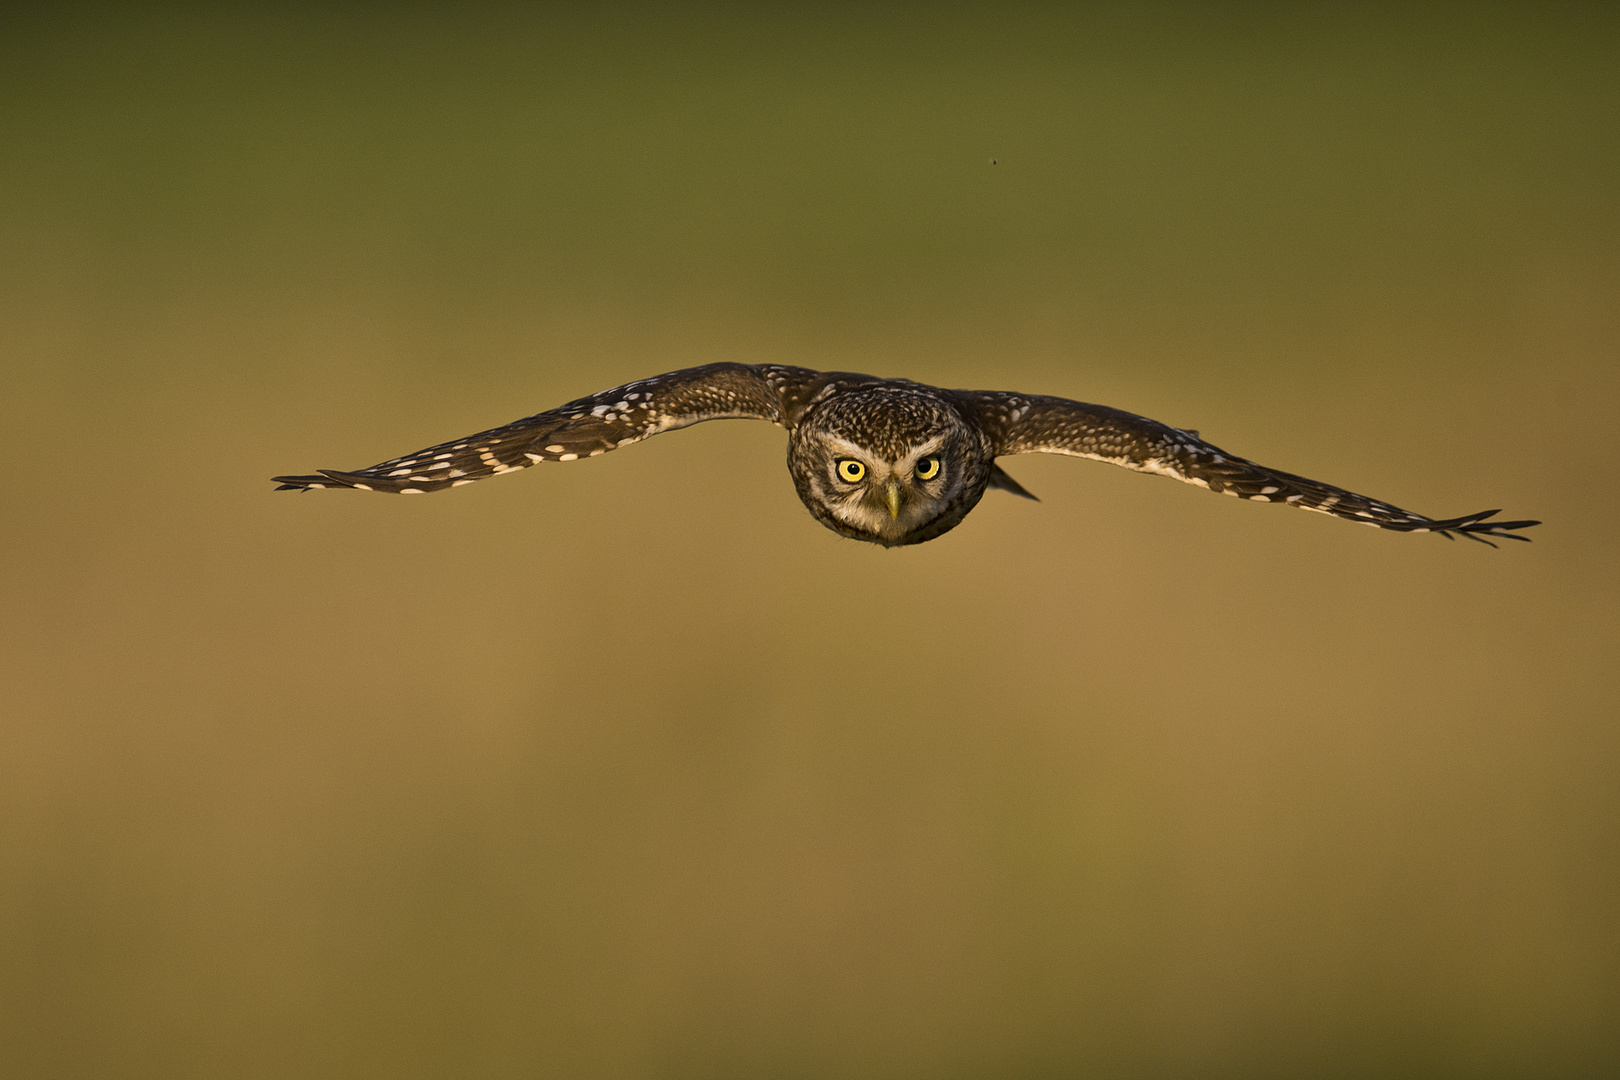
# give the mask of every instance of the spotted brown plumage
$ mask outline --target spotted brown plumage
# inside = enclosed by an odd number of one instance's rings
[[[781,405],[788,382],[803,369],[754,367],[738,364],[713,364],[641,380],[491,429],[352,472],[324,470],[315,475],[274,477],[281,490],[338,487],[409,494],[441,490],[548,461],[568,461],[595,456],[658,434],[710,419],[749,418],[780,422]]]
[[[1255,501],[1283,503],[1389,530],[1463,535],[1487,543],[1486,535],[1529,542],[1529,538],[1509,531],[1537,525],[1537,521],[1488,522],[1498,509],[1447,519],[1432,519],[1369,497],[1300,476],[1262,466],[1203,441],[1197,434],[1119,410],[1052,397],[993,392],[968,392],[978,404],[982,424],[996,435],[997,454],[1043,452],[1101,460],[1137,471],[1163,475],[1224,494]]]
[[[789,430],[788,465],[800,498],[819,521],[842,535],[892,547],[923,542],[954,528],[991,487],[1033,498],[997,465],[994,458],[1021,453],[1052,453],[1093,459],[1164,476],[1252,501],[1284,503],[1388,530],[1461,535],[1490,544],[1488,537],[1529,540],[1516,532],[1539,521],[1491,521],[1497,510],[1444,519],[1429,518],[1356,493],[1256,464],[1203,441],[1198,434],[1116,409],[1053,397],[994,391],[946,390],[910,381],[784,366],[718,363],[643,379],[498,427],[361,469],[274,478],[282,491],[340,487],[401,493],[427,493],[549,461],[579,460],[703,421],[727,418],[765,419]]]

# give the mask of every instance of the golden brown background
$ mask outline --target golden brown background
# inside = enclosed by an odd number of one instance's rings
[[[361,5],[8,12],[0,19],[0,463],[0,1074],[18,1077],[1597,1077],[1620,1065],[1620,768],[1615,461],[1620,374],[1620,26],[1594,7],[900,7],[569,10]],[[1510,551],[1372,531],[1069,459],[1009,461],[1042,504],[992,494],[957,532],[914,550],[869,549],[816,527],[794,498],[776,428],[714,423],[614,455],[423,499],[271,493],[270,474],[361,466],[641,376],[718,359],[832,367],[1097,400],[1197,429],[1230,450],[1440,516],[1498,506],[1548,523]]]

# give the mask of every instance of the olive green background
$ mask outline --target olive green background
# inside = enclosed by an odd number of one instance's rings
[[[583,9],[361,5],[7,10],[0,27],[0,1074],[18,1077],[1598,1077],[1620,1067],[1620,607],[1614,467],[1620,387],[1620,24],[1595,8],[1210,5]],[[1228,450],[1441,517],[1497,506],[1547,523],[1507,550],[1374,531],[1068,458],[1006,461],[1040,504],[992,493],[954,533],[896,552],[843,541],[809,519],[785,474],[783,433],[764,424],[712,423],[607,456],[420,499],[271,492],[271,474],[361,466],[656,372],[722,359],[839,368],[1096,400],[1198,430]]]

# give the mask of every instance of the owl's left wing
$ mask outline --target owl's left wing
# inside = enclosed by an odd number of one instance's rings
[[[1529,541],[1513,531],[1537,525],[1539,521],[1488,521],[1498,510],[1480,512],[1451,519],[1431,519],[1378,500],[1300,476],[1261,466],[1203,441],[1197,434],[1120,410],[1053,397],[967,390],[959,395],[974,410],[999,455],[1039,452],[1090,458],[1141,472],[1154,473],[1247,500],[1283,503],[1380,528],[1408,532],[1435,532],[1452,539],[1453,532],[1488,544],[1487,536]]]
[[[718,418],[750,418],[782,423],[784,402],[821,377],[819,372],[783,366],[719,363],[681,370],[633,382],[489,430],[430,447],[353,472],[322,470],[318,474],[273,477],[280,491],[339,487],[400,493],[423,493],[458,486],[546,461],[564,462],[596,456],[664,432]]]

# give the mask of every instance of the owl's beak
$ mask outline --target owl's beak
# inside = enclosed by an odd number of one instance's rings
[[[901,496],[899,480],[891,478],[885,486],[886,503],[892,519],[898,520]]]

